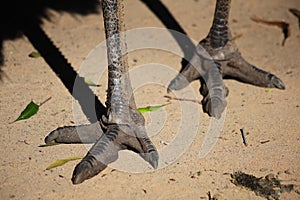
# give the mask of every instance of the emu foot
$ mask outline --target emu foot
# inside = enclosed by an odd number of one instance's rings
[[[107,123],[107,119],[103,118],[107,125],[105,126],[101,123],[105,130],[106,130],[104,134],[97,124],[86,125],[75,127],[65,127],[59,128],[52,132],[45,138],[45,142],[48,144],[53,141],[61,143],[88,143],[95,142],[95,143],[84,158],[78,163],[73,172],[72,179],[73,184],[78,184],[97,175],[107,167],[107,165],[117,160],[119,150],[131,150],[137,153],[154,168],[156,169],[158,165],[158,153],[155,147],[147,135],[144,126],[144,120],[143,116],[135,111],[131,122],[126,124],[121,124]],[[77,132],[76,129],[82,129]]]
[[[199,43],[206,49],[216,62],[220,62],[222,70],[222,74],[224,78],[232,78],[242,82],[261,87],[272,88],[285,89],[284,83],[276,76],[271,73],[258,68],[255,66],[247,62],[242,56],[232,39],[227,42],[225,46],[220,48],[214,49],[210,46],[209,38],[206,38]],[[231,36],[228,38],[232,38]]]
[[[168,87],[168,92],[175,90],[179,90],[185,87],[190,83],[195,80],[201,80],[201,85],[200,92],[203,97],[202,104],[203,111],[209,115],[218,119],[220,118],[222,113],[227,105],[226,98],[228,94],[228,90],[225,85],[223,81],[222,69],[222,65],[211,57],[206,49],[199,43],[196,48],[193,56],[189,63],[185,66],[182,70],[170,83]]]
[[[272,88],[285,89],[284,83],[276,76],[270,73],[260,69],[248,63],[242,56],[232,39],[227,42],[223,47],[213,48],[211,45],[210,37],[208,36],[199,43],[193,57],[188,65],[184,67],[182,71],[171,81],[168,87],[168,91],[175,90],[179,90],[187,86],[191,82],[198,79],[200,80],[201,84],[200,92],[203,97],[202,103],[203,111],[211,116],[218,117],[223,111],[226,105],[225,97],[227,96],[229,91],[224,84],[224,83],[219,80],[221,78],[231,78],[246,83],[261,87]],[[218,67],[221,75],[219,75],[215,69],[215,74],[210,72]],[[219,90],[219,95],[211,94],[213,93],[217,87]],[[207,52],[203,52],[204,49]]]
[[[157,168],[158,162],[158,153],[155,147],[145,133],[140,134],[140,130],[136,130],[136,127],[132,127],[129,125],[121,125],[113,124],[108,126],[106,133],[99,139],[89,151],[88,153],[82,160],[75,168],[73,173],[72,180],[73,184],[77,184],[81,183],[85,180],[90,178],[96,175],[106,168],[108,164],[109,164],[117,160],[118,156],[118,151],[128,149],[140,154],[141,157],[146,161],[150,163],[153,168]]]

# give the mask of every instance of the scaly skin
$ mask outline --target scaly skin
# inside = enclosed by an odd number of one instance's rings
[[[87,125],[76,127],[83,129],[79,132],[85,134],[82,140],[78,134],[75,127],[64,127],[53,131],[46,137],[45,142],[50,143],[53,141],[63,143],[74,143],[83,142],[88,143],[95,139],[95,143],[84,158],[78,163],[73,172],[72,180],[73,184],[78,184],[96,175],[106,168],[108,164],[114,162],[118,157],[118,151],[128,149],[137,153],[154,168],[157,168],[158,162],[158,153],[155,147],[147,135],[144,125],[145,121],[141,113],[139,113],[136,107],[129,78],[127,65],[125,36],[121,34],[123,27],[122,11],[123,7],[122,0],[103,0],[102,4],[107,43],[108,69],[108,88],[106,104],[107,108],[107,112],[106,116],[102,116],[101,126],[104,131],[97,129],[97,124]]]
[[[128,71],[125,37],[121,32],[123,29],[123,5],[121,0],[103,0],[102,3],[105,29],[107,45],[108,67],[108,88],[106,104],[107,106],[107,116],[103,116],[103,127],[106,131],[93,146],[88,153],[76,167],[73,173],[72,180],[74,184],[82,183],[83,181],[96,175],[104,169],[106,168],[107,164],[115,161],[118,157],[118,151],[126,149],[132,150],[138,153],[155,168],[158,166],[158,153],[155,147],[147,136],[144,125],[144,118],[138,111],[135,105],[130,81]]]
[[[107,101],[106,99],[107,112],[100,122],[101,129],[97,128],[99,123],[75,127],[65,127],[59,128],[53,131],[46,137],[45,141],[47,144],[52,142],[67,143],[95,143],[79,164],[75,167],[72,178],[73,184],[78,184],[96,175],[106,168],[107,164],[115,161],[118,157],[118,151],[128,149],[138,153],[146,161],[156,168],[158,164],[158,154],[156,148],[147,136],[144,125],[144,118],[138,111],[136,107],[129,78],[127,65],[125,36],[120,34],[123,29],[122,11],[123,7],[121,0],[103,0],[102,3],[107,42],[108,64],[108,73],[109,77],[108,84]],[[231,77],[247,83],[263,87],[272,87],[281,89],[285,88],[283,82],[276,76],[255,67],[243,59],[234,43],[228,27],[228,21],[230,6],[230,0],[217,0],[213,24],[207,37],[201,41],[196,48],[194,55],[190,62],[171,82],[167,91],[178,90],[184,88],[191,82],[199,79],[201,82],[200,92],[204,97],[202,101],[204,111],[210,115],[219,118],[226,107],[226,98],[228,91],[223,82],[223,77]],[[81,129],[82,135],[78,135],[77,129]]]
[[[213,24],[207,37],[201,41],[196,48],[194,55],[191,61],[170,83],[168,89],[170,91],[175,90],[179,90],[187,86],[192,81],[200,79],[201,83],[200,93],[204,96],[202,102],[204,112],[208,113],[211,116],[218,118],[223,111],[226,105],[225,96],[229,93],[223,82],[221,81],[216,69],[215,69],[215,73],[210,73],[213,69],[218,67],[222,77],[229,77],[243,82],[262,87],[285,89],[285,85],[279,78],[272,74],[256,67],[248,63],[241,55],[232,38],[228,25],[228,22],[231,0],[217,0]],[[207,63],[205,61],[207,56],[203,56],[203,51],[203,47],[213,60]],[[211,64],[214,60],[215,65],[211,65]],[[213,76],[208,76],[209,73],[213,74]],[[215,78],[211,81],[211,77]]]

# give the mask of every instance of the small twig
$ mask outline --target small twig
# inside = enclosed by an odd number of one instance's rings
[[[210,191],[206,194],[208,195],[208,200],[218,200],[216,197],[212,197]]]
[[[206,194],[208,195],[208,199],[211,200],[212,200],[211,194],[210,191]]]
[[[188,101],[200,104],[201,105],[202,104],[201,101],[200,101],[193,99],[179,98],[173,97],[166,95],[164,97],[169,99],[170,100],[186,101]]]
[[[247,143],[246,138],[244,132],[244,128],[240,129],[243,141],[243,143],[246,147],[247,145]]]
[[[259,142],[262,144],[264,144],[270,142],[270,140],[265,140],[263,141]]]
[[[51,99],[53,97],[50,97],[48,98],[44,101],[39,104],[39,106],[41,106]]]
[[[264,103],[260,103],[263,104],[274,104],[274,102],[262,102]]]

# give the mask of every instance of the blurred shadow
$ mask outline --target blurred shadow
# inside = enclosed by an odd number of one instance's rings
[[[4,58],[2,50],[4,40],[13,40],[21,37],[26,36],[35,48],[42,56],[47,63],[58,76],[68,90],[79,103],[81,106],[84,113],[91,123],[96,122],[102,114],[104,114],[106,110],[104,106],[90,89],[83,79],[78,76],[74,69],[68,61],[54,44],[41,27],[43,19],[51,21],[51,16],[48,11],[51,9],[60,12],[66,12],[77,15],[99,14],[100,0],[30,0],[26,1],[18,0],[12,0],[6,2],[1,5],[0,10],[0,73],[1,71],[1,67],[4,63]],[[159,0],[141,0],[163,23],[168,29],[174,30],[186,35],[186,33],[169,11]],[[192,58],[195,46],[187,36],[185,41],[181,38],[177,38],[176,34],[172,34],[176,40],[184,53],[184,59],[182,61],[182,70],[191,58]],[[82,92],[80,95],[73,94],[73,86],[75,82],[75,79]],[[90,103],[85,100],[93,98],[95,99],[95,107]],[[93,114],[96,108],[96,116]]]
[[[35,48],[41,55],[47,63],[52,69],[60,79],[73,97],[74,99],[78,101],[80,105],[82,110],[89,121],[93,123],[98,121],[102,115],[106,113],[106,107],[101,103],[97,97],[85,82],[83,77],[80,77],[68,61],[63,55],[60,51],[53,43],[40,26],[34,24],[24,29],[24,33]],[[73,88],[76,79],[76,90],[81,92],[73,93]],[[95,100],[95,102],[92,101]]]
[[[171,13],[163,3],[159,0],[141,0],[158,18],[165,26],[168,29],[176,31],[185,35],[188,35],[176,20]],[[185,37],[183,41],[183,37],[178,37],[178,34],[174,34],[174,32],[170,32],[182,50],[184,54],[184,57],[181,62],[181,72],[183,69],[188,63],[192,57],[194,53],[194,51],[196,47],[193,43],[191,39],[189,37]]]
[[[4,3],[3,2],[0,8],[0,68],[4,63],[4,57],[2,51],[3,45],[3,41],[9,39],[11,40],[19,38],[25,35],[36,49],[42,56],[47,63],[58,76],[68,90],[79,103],[81,106],[83,111],[91,123],[96,122],[101,115],[105,113],[105,107],[98,99],[82,78],[80,78],[71,65],[43,30],[41,27],[43,19],[51,21],[51,17],[48,11],[51,9],[60,12],[66,12],[78,15],[99,14],[100,0],[94,0],[30,0],[26,1],[18,0],[11,0]],[[73,86],[76,78],[77,84],[80,85],[82,93],[79,95],[73,95]],[[95,98],[95,106],[85,100],[87,99],[91,99]],[[96,108],[96,116],[93,114]]]
[[[3,41],[9,39],[11,40],[19,38],[23,36],[23,31],[30,25],[35,24],[40,26],[42,24],[42,20],[45,19],[51,21],[51,17],[48,11],[51,9],[60,12],[67,12],[73,14],[85,15],[92,14],[97,14],[99,10],[100,2],[99,0],[87,0],[89,1],[81,0],[29,0],[25,1],[21,0],[10,0],[2,3],[0,9],[0,49],[1,53],[0,58],[0,65],[3,65],[4,59],[2,51]]]

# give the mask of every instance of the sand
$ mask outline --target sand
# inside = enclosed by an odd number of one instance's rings
[[[204,158],[198,156],[210,127],[211,119],[197,103],[175,101],[159,110],[145,115],[151,138],[159,150],[167,149],[175,141],[187,146],[175,148],[175,160],[167,159],[166,163],[160,163],[160,169],[154,171],[134,154],[126,153],[136,157],[143,170],[138,173],[129,172],[130,161],[120,155],[120,160],[93,178],[78,185],[73,185],[71,181],[72,172],[79,160],[69,162],[62,166],[49,170],[45,169],[54,161],[65,158],[85,155],[91,145],[85,146],[80,144],[39,147],[44,141],[45,136],[51,131],[61,126],[87,122],[86,118],[80,119],[73,103],[77,102],[43,57],[33,58],[27,56],[32,52],[37,51],[30,39],[26,36],[3,40],[2,52],[4,56],[2,69],[4,73],[0,87],[0,136],[1,154],[0,175],[0,199],[46,199],[203,199],[208,199],[208,192],[219,199],[265,199],[258,196],[252,191],[232,184],[230,174],[236,171],[240,171],[260,177],[271,173],[277,175],[283,184],[295,184],[294,191],[281,194],[281,199],[299,199],[300,171],[300,148],[299,144],[300,114],[300,90],[299,68],[300,34],[297,18],[288,11],[289,8],[300,8],[300,4],[293,0],[255,0],[249,1],[233,0],[230,18],[230,24],[233,35],[243,35],[235,41],[243,56],[253,64],[280,77],[287,87],[283,90],[262,88],[242,83],[235,80],[224,80],[229,89],[228,104],[223,125],[215,137],[216,143]],[[49,9],[49,19],[41,18],[42,22],[41,27],[77,73],[79,72],[93,50],[105,40],[101,8],[97,7],[100,12],[83,15]],[[152,69],[148,72],[133,75],[132,79],[145,81],[144,85],[138,85],[135,91],[135,96],[138,107],[164,104],[167,100],[163,96],[167,94],[165,86],[181,67],[181,57],[169,51],[143,48],[129,53],[129,62],[131,69],[146,69],[141,67],[152,65]],[[206,36],[211,25],[214,9],[213,0],[188,0],[184,1],[164,0],[162,1],[189,37],[197,42]],[[166,29],[165,25],[142,1],[128,0],[125,17],[127,30],[150,27]],[[255,16],[270,20],[283,20],[290,24],[291,34],[284,46],[280,45],[284,35],[279,28],[256,23],[249,18]],[[12,123],[31,100],[39,104],[50,97],[49,101],[42,105],[38,113],[29,119]],[[91,87],[101,102],[105,103],[106,72],[99,81],[100,87]],[[188,87],[198,101],[202,99],[198,91],[201,84],[196,80]],[[240,131],[242,127],[246,133],[247,147],[243,143]],[[171,70],[165,77],[163,68]],[[180,97],[188,97],[183,92]]]

